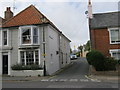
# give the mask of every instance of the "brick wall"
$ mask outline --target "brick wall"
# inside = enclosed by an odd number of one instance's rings
[[[120,43],[119,45],[115,44],[114,45],[112,44],[111,46],[109,39],[109,31],[106,29],[97,29],[89,31],[91,32],[91,39],[92,45],[92,49],[95,49],[101,52],[106,56],[110,56],[109,51],[111,49],[118,49],[119,48],[120,50]]]

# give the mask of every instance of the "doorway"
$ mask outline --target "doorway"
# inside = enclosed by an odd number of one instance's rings
[[[3,61],[2,65],[3,63],[2,67],[3,65],[3,71],[2,69],[3,73],[2,71],[3,74],[8,74],[8,55],[4,55],[2,56],[3,60],[2,63]]]

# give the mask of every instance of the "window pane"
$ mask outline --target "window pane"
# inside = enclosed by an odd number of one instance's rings
[[[7,31],[3,31],[3,45],[7,45]]]
[[[38,36],[33,36],[33,43],[37,44],[38,42]]]
[[[31,65],[34,64],[34,55],[33,51],[26,51],[26,59],[27,65]]]
[[[38,51],[35,51],[35,60],[36,58],[35,62],[38,66],[39,64],[39,58]]]
[[[111,30],[111,42],[115,43],[116,42],[120,42],[119,39],[119,29],[115,29],[117,30]]]
[[[38,36],[38,29],[37,28],[33,28],[33,35]]]
[[[36,44],[38,43],[38,29],[37,28],[33,28],[33,43]]]
[[[25,65],[25,57],[24,59],[25,55],[24,57],[24,52],[19,53],[21,54],[21,64],[24,65]]]
[[[31,43],[31,29],[29,28],[25,28],[27,29],[22,29],[22,42],[23,44],[27,44]]]
[[[119,60],[120,58],[120,52],[113,52],[112,54],[115,59]]]

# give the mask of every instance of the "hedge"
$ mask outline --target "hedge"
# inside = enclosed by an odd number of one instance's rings
[[[86,57],[89,64],[94,66],[97,72],[98,71],[103,71],[116,70],[116,68],[117,60],[115,60],[112,58],[106,58],[101,52],[94,50],[90,51],[89,53],[87,53]]]
[[[43,69],[38,65],[34,65],[36,64],[30,65],[25,65],[18,64],[11,66],[12,70],[38,70]]]

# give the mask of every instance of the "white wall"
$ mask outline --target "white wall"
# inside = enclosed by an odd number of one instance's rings
[[[2,75],[2,52],[0,52],[0,75]]]
[[[62,58],[62,53],[60,56],[60,66],[61,68],[70,63],[70,42],[67,38],[62,35],[61,34],[60,43],[60,52],[64,53],[63,54],[63,61]],[[62,62],[63,62],[63,63],[62,64]]]
[[[47,38],[48,38],[47,43],[48,41],[47,48],[47,52],[46,52],[48,57],[47,60],[47,62],[48,60],[47,65],[48,63],[47,68],[49,75],[53,74],[55,72],[60,69],[59,62],[59,54],[55,53],[58,51],[59,51],[59,37],[58,33],[55,29],[50,26],[48,26],[48,28],[47,33],[48,31]]]

